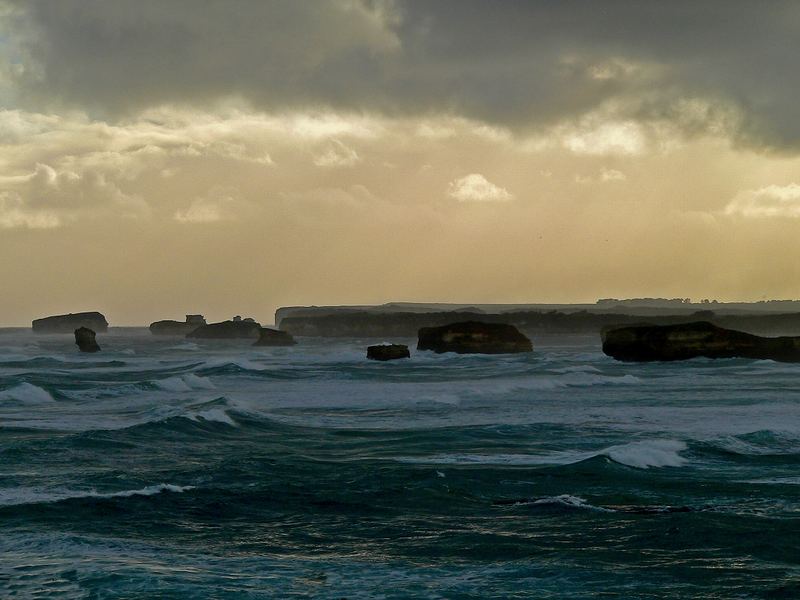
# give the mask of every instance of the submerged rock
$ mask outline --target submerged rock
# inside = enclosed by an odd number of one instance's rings
[[[472,321],[468,321],[436,327],[429,327],[421,328],[418,333],[418,350],[431,350],[438,353],[446,352],[496,354],[529,352],[533,350],[531,341],[514,326],[500,323],[487,323]]]
[[[183,322],[172,320],[164,320],[151,323],[149,327],[151,333],[155,335],[184,336],[201,326],[206,325],[206,321],[203,315],[186,315],[186,320]]]
[[[410,358],[410,352],[408,346],[400,344],[386,344],[382,345],[377,345],[369,346],[367,350],[367,358],[374,360],[384,361],[407,358]]]
[[[91,329],[97,332],[106,332],[108,328],[108,323],[104,315],[99,312],[81,312],[45,317],[32,321],[32,330],[36,333],[72,333],[77,329],[83,327]]]
[[[252,345],[257,346],[289,346],[294,345],[297,343],[293,337],[287,332],[269,328],[261,327],[259,331],[259,339]]]
[[[617,328],[603,332],[603,352],[617,360],[633,362],[685,360],[698,357],[715,358],[734,358],[769,359],[782,362],[800,362],[800,337],[762,337],[739,331],[725,329],[704,321],[661,326],[649,325]]]
[[[96,341],[96,332],[86,327],[81,327],[74,330],[75,342],[81,352],[86,352],[91,353],[100,351],[100,347]]]
[[[259,337],[261,327],[259,323],[251,320],[243,320],[233,320],[210,324],[202,325],[187,334],[186,338],[209,339],[255,339]]]

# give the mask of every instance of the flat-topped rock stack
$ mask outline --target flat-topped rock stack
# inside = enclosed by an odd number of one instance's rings
[[[203,315],[186,315],[184,322],[173,320],[162,320],[151,323],[149,327],[150,332],[155,335],[176,336],[184,336],[190,333],[199,327],[207,324]]]
[[[467,321],[436,327],[429,327],[421,328],[418,333],[418,350],[431,350],[438,353],[450,352],[461,353],[501,354],[531,352],[533,348],[530,340],[512,325],[500,323],[487,323],[475,321]]]
[[[260,335],[261,324],[250,318],[244,319],[238,316],[230,320],[217,323],[202,325],[187,334],[186,338],[205,339],[258,339]]]
[[[739,331],[722,328],[705,321],[663,326],[645,325],[617,328],[602,332],[603,352],[617,360],[631,362],[666,361],[683,360],[700,357],[713,358],[734,358],[769,359],[781,362],[800,362],[800,337],[763,337]]]
[[[372,360],[385,361],[410,358],[410,352],[408,346],[400,344],[384,344],[380,345],[375,345],[367,347],[367,358]]]
[[[108,322],[103,314],[95,311],[88,312],[72,313],[60,315],[50,316],[38,319],[32,321],[32,330],[36,333],[72,333],[77,329],[83,327],[90,329],[96,332],[107,332],[108,328]]]
[[[265,327],[261,327],[259,331],[259,337],[253,345],[256,346],[292,346],[297,343],[293,337],[287,332]]]

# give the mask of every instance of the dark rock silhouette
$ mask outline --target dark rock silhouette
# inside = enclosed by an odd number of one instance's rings
[[[259,331],[259,339],[252,345],[257,346],[291,346],[297,343],[291,335],[287,332],[269,328],[261,327]]]
[[[800,362],[800,337],[762,337],[740,331],[725,329],[704,321],[664,326],[646,325],[611,329],[603,333],[603,352],[617,360],[633,362],[685,360],[698,357],[717,358],[734,358],[769,359],[782,362]]]
[[[207,339],[258,339],[261,327],[259,323],[251,320],[242,320],[240,317],[239,320],[231,320],[217,323],[202,325],[187,334],[186,338]]]
[[[81,327],[74,330],[75,342],[81,352],[93,353],[100,351],[100,347],[96,341],[96,332],[86,327]]]
[[[45,317],[32,321],[32,330],[36,333],[72,333],[77,329],[83,327],[91,329],[97,332],[106,332],[108,329],[108,323],[104,315],[99,312],[81,312]]]
[[[446,352],[496,354],[528,352],[532,351],[532,342],[512,325],[501,323],[488,323],[472,321],[468,321],[436,327],[429,327],[421,328],[418,333],[418,350],[432,350],[438,353]]]
[[[346,308],[339,309],[306,307],[281,309],[275,313],[280,316],[280,329],[288,332],[295,336],[369,338],[391,339],[416,336],[420,328],[441,326],[458,322],[477,320],[486,323],[505,323],[513,325],[526,335],[575,333],[597,335],[605,329],[628,327],[645,323],[656,325],[669,325],[699,321],[710,321],[721,327],[767,336],[780,335],[800,335],[800,311],[792,313],[768,312],[742,312],[732,308],[725,312],[715,310],[696,315],[694,310],[682,312],[668,308],[643,308],[637,312],[632,308],[626,313],[615,312],[609,309],[591,311],[515,310],[477,315],[473,313],[436,311],[432,312],[378,312],[374,310]]]
[[[152,334],[156,335],[179,336],[184,336],[201,326],[206,325],[206,321],[203,315],[186,315],[186,320],[183,322],[172,320],[164,320],[151,323],[149,327]]]
[[[382,345],[377,345],[369,346],[367,350],[367,358],[374,360],[384,361],[407,358],[410,358],[410,352],[408,346],[399,344],[386,344]]]

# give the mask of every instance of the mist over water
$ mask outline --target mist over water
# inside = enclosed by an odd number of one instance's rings
[[[101,354],[79,355],[70,336],[35,336],[25,330],[0,333],[0,595],[5,597],[114,598],[148,597],[313,598],[515,598],[796,597],[800,592],[798,533],[800,444],[800,365],[736,359],[641,365],[618,363],[602,354],[596,336],[535,337],[533,354],[494,356],[414,353],[411,360],[380,363],[365,360],[366,340],[302,338],[291,348],[252,348],[245,342],[200,342],[155,338],[145,330],[113,330],[100,338]]]

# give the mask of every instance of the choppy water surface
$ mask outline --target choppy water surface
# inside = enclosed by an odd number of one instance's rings
[[[364,360],[367,341],[304,339],[294,348],[265,349],[234,342],[207,344],[151,337],[144,329],[99,335],[102,354],[79,355],[70,336],[38,336],[20,331],[0,332],[0,597],[39,598],[800,598],[800,366],[745,360],[697,360],[673,364],[625,365],[603,356],[594,337],[534,338],[534,354],[501,357],[415,354],[412,360],[378,364]]]

